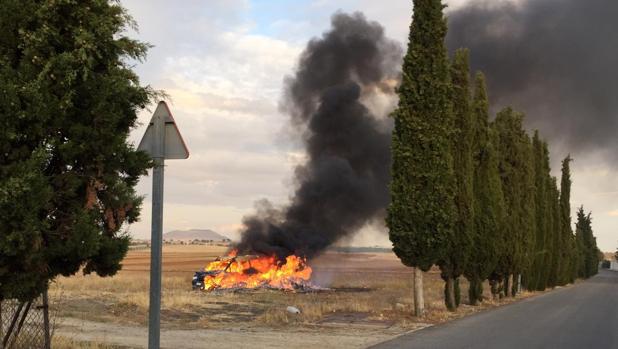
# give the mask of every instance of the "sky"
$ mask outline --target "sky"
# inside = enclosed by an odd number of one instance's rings
[[[409,0],[388,0],[388,7],[383,1],[367,0],[187,0],[180,2],[160,0],[121,0],[123,4],[139,25],[139,31],[130,33],[132,37],[153,45],[145,62],[134,64],[142,83],[167,93],[167,101],[191,153],[189,160],[167,160],[165,172],[164,232],[180,229],[212,229],[236,239],[242,217],[254,212],[254,203],[263,198],[282,204],[286,203],[293,187],[292,170],[304,157],[300,143],[287,135],[288,117],[278,110],[283,91],[283,80],[294,72],[295,64],[307,41],[329,29],[331,15],[337,11],[351,12],[360,11],[385,27],[386,35],[406,46],[413,2]],[[582,204],[593,213],[593,225],[600,249],[613,252],[618,245],[618,184],[615,180],[618,170],[599,154],[591,154],[572,163],[572,199],[573,211]],[[141,221],[127,228],[135,238],[149,238],[151,177],[142,177],[137,189],[145,197]],[[349,244],[390,246],[386,232],[369,226],[359,233]],[[154,110],[152,106],[139,115],[141,125],[132,132],[131,142],[138,143]],[[559,175],[559,160],[570,151],[556,143],[556,149],[552,149],[553,175]],[[447,12],[465,4],[466,0],[448,0]]]

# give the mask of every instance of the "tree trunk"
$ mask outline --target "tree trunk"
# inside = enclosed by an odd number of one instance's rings
[[[483,284],[484,280],[480,279],[478,279],[476,283],[475,292],[477,301],[479,302],[483,302],[485,299],[483,293]]]
[[[509,274],[505,277],[504,282],[503,289],[504,297],[511,297],[512,293],[511,292],[512,278],[512,274]]]
[[[455,303],[456,307],[459,307],[461,303],[461,296],[460,283],[460,279],[458,278],[457,277],[454,281],[454,287],[455,299]]]
[[[418,268],[414,268],[414,302],[415,316],[420,317],[424,315],[424,305],[423,284],[423,276],[422,271]]]
[[[478,305],[477,290],[476,280],[471,278],[469,281],[469,287],[468,292],[469,304],[473,306],[474,306]]]
[[[454,279],[451,277],[447,277],[445,281],[445,288],[444,292],[445,300],[445,304],[448,310],[451,311],[455,311],[457,307],[456,305],[455,296],[455,290]]]
[[[521,274],[514,274],[512,283],[511,292],[512,297],[514,297],[519,294],[519,290],[521,282],[520,277],[521,279]]]
[[[495,279],[490,279],[490,289],[492,296],[492,298],[494,301],[498,299],[499,288],[498,281]]]

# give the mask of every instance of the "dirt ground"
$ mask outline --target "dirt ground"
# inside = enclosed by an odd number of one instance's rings
[[[313,282],[329,290],[303,293],[269,290],[230,292],[221,291],[207,292],[191,290],[191,279],[194,272],[225,252],[225,247],[197,245],[166,245],[163,254],[163,284],[161,345],[166,348],[202,348],[206,346],[221,348],[363,348],[406,332],[459,317],[513,300],[487,301],[480,307],[462,306],[456,314],[447,312],[442,301],[443,284],[436,269],[426,273],[424,283],[428,314],[422,318],[412,317],[412,273],[391,253],[327,253],[309,263],[314,270]],[[76,347],[78,343],[86,343],[84,348],[144,348],[147,343],[148,290],[149,284],[149,249],[131,250],[124,261],[122,271],[112,278],[80,275],[56,280],[51,289],[51,299],[55,321],[55,335],[72,343],[69,347]],[[289,305],[299,308],[302,314],[292,314],[285,311]],[[464,283],[461,288],[464,296],[468,286]]]

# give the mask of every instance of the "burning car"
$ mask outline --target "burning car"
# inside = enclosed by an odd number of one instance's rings
[[[273,256],[258,256],[254,255],[242,256],[237,256],[237,252],[233,250],[227,256],[218,258],[206,266],[203,271],[195,272],[192,282],[192,289],[210,291],[217,289],[245,289],[270,288],[292,290],[309,286],[312,270],[305,258],[293,255],[287,256],[284,260]]]

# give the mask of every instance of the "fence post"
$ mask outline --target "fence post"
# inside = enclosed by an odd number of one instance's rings
[[[12,340],[8,346],[8,348],[13,348],[19,337],[25,321],[27,317],[31,307],[33,300],[26,302],[26,306],[21,314],[21,318],[17,324],[17,328],[13,331],[13,335]]]
[[[25,303],[24,302],[20,302],[16,310],[13,315],[10,323],[8,327],[7,328],[7,332],[4,336],[2,340],[2,344],[3,346],[7,346],[9,340],[14,330],[14,328]]]
[[[45,288],[42,295],[43,305],[43,310],[44,332],[44,348],[46,349],[50,349],[51,345],[50,327],[49,316],[48,288]]]

